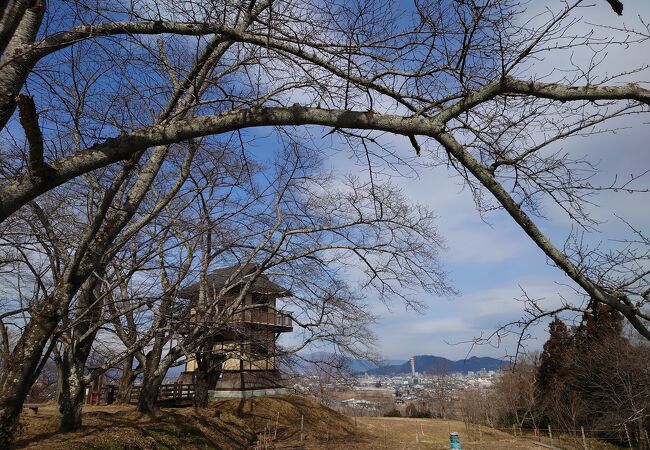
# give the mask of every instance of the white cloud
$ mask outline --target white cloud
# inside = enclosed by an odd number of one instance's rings
[[[465,331],[467,328],[467,323],[459,318],[450,318],[446,319],[437,319],[425,320],[418,322],[416,322],[406,331],[410,334],[428,334],[451,333],[457,333]]]

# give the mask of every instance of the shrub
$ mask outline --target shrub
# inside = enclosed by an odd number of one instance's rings
[[[383,417],[402,417],[402,416],[401,412],[397,409],[393,409],[383,414]]]

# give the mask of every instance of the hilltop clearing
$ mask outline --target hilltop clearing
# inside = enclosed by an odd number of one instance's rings
[[[245,401],[225,400],[212,403],[209,408],[161,408],[154,418],[137,412],[133,406],[87,406],[84,411],[84,424],[80,431],[63,434],[56,432],[55,405],[41,407],[36,415],[29,411],[24,412],[22,420],[26,428],[16,443],[16,448],[67,450],[86,449],[136,450],[169,449],[331,449],[335,450],[352,449],[366,450],[375,449],[449,449],[449,431],[459,432],[465,450],[530,450],[546,448],[528,438],[515,438],[510,434],[483,426],[467,425],[463,422],[438,419],[424,419],[365,417],[351,418],[324,406],[313,399],[294,395],[274,398],[259,398]],[[573,450],[579,448],[566,443],[558,448]],[[590,441],[590,448],[606,449],[612,447],[596,446]]]
[[[137,412],[133,406],[88,406],[84,408],[83,427],[77,432],[62,434],[55,432],[55,405],[40,408],[36,416],[30,411],[23,412],[23,419],[26,429],[16,442],[16,448],[61,449],[231,449],[252,448],[260,440],[274,440],[277,448],[318,448],[318,442],[328,440],[333,448],[352,448],[370,440],[371,436],[359,430],[355,432],[354,420],[323,406],[314,400],[298,396],[289,396],[274,398],[258,398],[244,401],[228,400],[213,402],[209,408],[161,408],[155,418]],[[300,436],[301,418],[303,422],[303,440]]]

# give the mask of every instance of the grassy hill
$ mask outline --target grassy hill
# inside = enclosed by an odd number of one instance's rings
[[[355,431],[355,425],[352,419],[323,406],[311,399],[298,396],[252,399],[241,403],[236,400],[217,401],[207,409],[183,408],[162,408],[157,416],[152,418],[139,413],[131,406],[97,406],[84,408],[84,425],[81,431],[65,434],[56,434],[54,405],[41,408],[36,416],[31,412],[23,413],[23,422],[27,427],[16,443],[16,448],[47,449],[219,449],[236,449],[253,448],[259,440],[274,440],[275,448],[317,448],[321,441],[330,443],[331,448],[353,448],[371,439],[370,435],[359,430]],[[305,424],[301,439],[301,418]]]
[[[179,449],[330,449],[334,450],[353,449],[365,450],[376,449],[449,449],[449,431],[459,432],[465,450],[541,450],[545,448],[582,449],[580,440],[565,440],[561,445],[556,441],[534,442],[532,437],[515,438],[510,434],[487,427],[446,420],[369,417],[350,418],[323,406],[313,399],[297,396],[254,399],[241,403],[235,400],[219,401],[204,409],[184,408],[163,408],[155,418],[140,414],[131,406],[85,407],[83,428],[78,432],[63,434],[56,433],[54,405],[39,409],[38,415],[26,411],[21,420],[27,427],[16,443],[16,448],[43,449],[87,450],[92,449],[130,450]],[[595,450],[612,449],[590,440],[589,448]],[[558,447],[548,447],[549,442]]]

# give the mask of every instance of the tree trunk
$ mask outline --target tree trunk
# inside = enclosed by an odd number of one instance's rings
[[[139,412],[151,414],[155,411],[155,405],[161,384],[162,386],[167,369],[166,367],[161,367],[161,339],[156,339],[154,347],[146,356],[146,361],[142,385],[138,400],[137,408]]]
[[[16,397],[10,398],[3,398],[0,408],[0,448],[10,448],[10,445],[20,428],[19,417],[22,410],[23,401]]]
[[[78,430],[82,424],[82,408],[86,385],[82,382],[83,372],[83,365],[81,372],[75,364],[70,361],[68,355],[64,355],[62,359],[57,361],[58,391],[57,389],[58,417],[58,432],[68,432]]]
[[[222,371],[223,364],[226,356],[212,352],[213,344],[211,339],[204,348],[210,349],[196,354],[197,369],[194,374],[195,392],[194,407],[207,407],[209,402],[209,390],[214,389],[217,382]]]
[[[195,373],[194,390],[195,392],[194,407],[207,407],[209,402],[209,391],[215,387],[221,372],[220,370],[207,373],[201,370],[197,370]]]
[[[87,384],[84,379],[84,371],[89,349],[87,351],[71,353],[69,351],[65,351],[61,359],[57,361],[57,372],[58,380],[57,384],[58,422],[58,432],[68,432],[80,429],[82,425],[82,409],[84,401]]]
[[[145,376],[138,400],[137,409],[140,412],[148,414],[153,414],[156,408],[155,406],[160,387],[163,383],[166,371],[157,370],[149,376],[145,372]]]
[[[72,329],[71,342],[66,344],[61,358],[57,363],[59,367],[59,379],[58,386],[60,390],[57,394],[59,413],[58,431],[63,432],[68,432],[80,429],[82,424],[82,410],[87,384],[84,374],[87,363],[97,331],[89,331],[101,317],[102,305],[99,289],[99,278],[93,276],[86,281],[82,287],[79,298],[79,306],[84,315]]]
[[[119,381],[116,402],[118,404],[126,404],[130,403],[131,393],[132,387],[134,382],[137,377],[137,372],[133,368],[134,356],[130,356],[124,361],[123,371]]]
[[[0,376],[0,448],[8,448],[18,425],[18,420],[22,410],[23,404],[36,378],[40,360],[48,342],[61,317],[59,306],[62,298],[67,298],[68,291],[63,288],[55,291],[51,297],[45,300],[43,307],[33,313],[32,317],[14,348],[5,365],[5,371]]]

